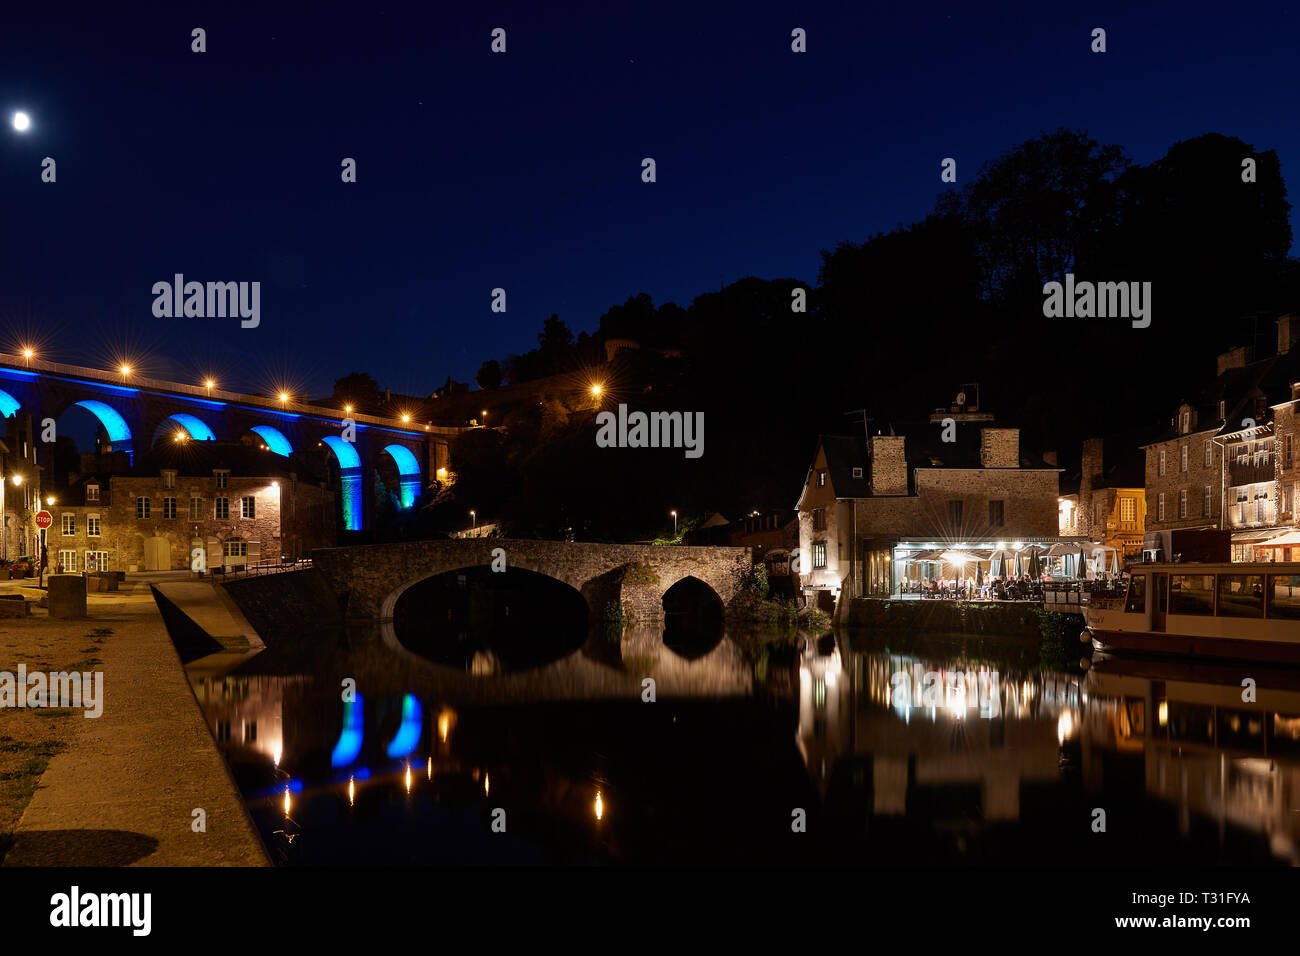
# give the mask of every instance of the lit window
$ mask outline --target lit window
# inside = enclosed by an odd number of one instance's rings
[[[1212,443],[1209,441],[1204,441],[1204,467],[1208,468],[1212,467]]]
[[[166,497],[163,499],[164,507],[164,519],[175,519],[177,511],[176,505],[177,499],[174,497]]]
[[[86,486],[86,502],[98,502],[100,499],[100,486],[97,484],[90,484]]]
[[[244,539],[235,538],[225,541],[223,547],[225,557],[244,557],[247,553],[247,543]]]
[[[813,565],[814,569],[824,569],[826,566],[826,546],[825,542],[815,542],[813,545]]]
[[[74,514],[62,514],[62,535],[75,535],[76,531],[76,522]]]
[[[245,496],[241,498],[241,517],[247,519],[255,519],[256,515],[255,510],[256,499],[252,496]]]
[[[87,518],[87,537],[98,537],[101,535],[100,524],[100,517],[97,515],[89,515]]]
[[[217,520],[225,520],[229,518],[229,499],[226,497],[219,497],[215,499],[215,516]]]
[[[203,519],[203,499],[200,497],[191,497],[189,504],[189,517],[191,521],[199,521]]]
[[[151,516],[151,499],[144,496],[137,497],[137,519],[149,519]]]
[[[163,482],[163,487],[166,489],[171,489],[175,487],[176,476],[176,472],[172,470],[166,470],[162,472]]]

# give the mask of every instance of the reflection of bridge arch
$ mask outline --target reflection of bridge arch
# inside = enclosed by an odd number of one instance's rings
[[[21,408],[21,403],[6,391],[0,390],[0,417],[7,418],[16,415],[17,411]]]

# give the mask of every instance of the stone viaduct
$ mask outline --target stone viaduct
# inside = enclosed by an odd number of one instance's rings
[[[318,452],[330,460],[330,474],[336,478],[344,530],[359,530],[367,526],[373,510],[373,483],[369,478],[382,456],[390,457],[398,472],[402,507],[410,507],[439,470],[448,467],[450,439],[466,429],[405,422],[274,398],[229,392],[199,384],[194,385],[144,378],[130,371],[109,372],[30,358],[26,361],[0,355],[0,413],[6,418],[22,413],[30,416],[32,441],[39,442],[45,419],[57,420],[74,405],[91,412],[106,432],[111,450],[125,450],[131,457],[150,448],[158,436],[173,433],[188,440],[237,439],[252,432],[273,452],[282,455]],[[355,422],[355,432],[345,430],[345,419]]]
[[[502,549],[507,566],[536,572],[565,583],[581,593],[588,603],[589,621],[599,621],[609,601],[617,601],[641,623],[663,619],[663,597],[670,588],[688,577],[697,579],[714,591],[724,609],[731,604],[752,567],[752,552],[750,548],[657,546],[479,538],[316,549],[312,560],[337,595],[346,595],[345,616],[354,620],[391,621],[398,599],[411,586],[434,575],[492,563],[495,549]]]

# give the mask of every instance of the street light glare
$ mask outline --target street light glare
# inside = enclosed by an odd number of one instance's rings
[[[24,112],[19,111],[14,113],[12,120],[12,124],[15,130],[19,132],[25,132],[29,129],[31,124],[30,117]]]

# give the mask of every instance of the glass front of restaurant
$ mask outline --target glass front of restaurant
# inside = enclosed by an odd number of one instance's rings
[[[1080,558],[1080,545],[1086,553],[1092,546],[1084,537],[1041,536],[1021,539],[963,538],[862,539],[860,551],[864,576],[862,593],[867,597],[917,599],[936,582],[944,589],[959,590],[964,583],[966,595],[978,596],[987,593],[986,584],[994,579],[1026,578],[1047,581],[1075,581],[1111,568],[1088,557]]]

